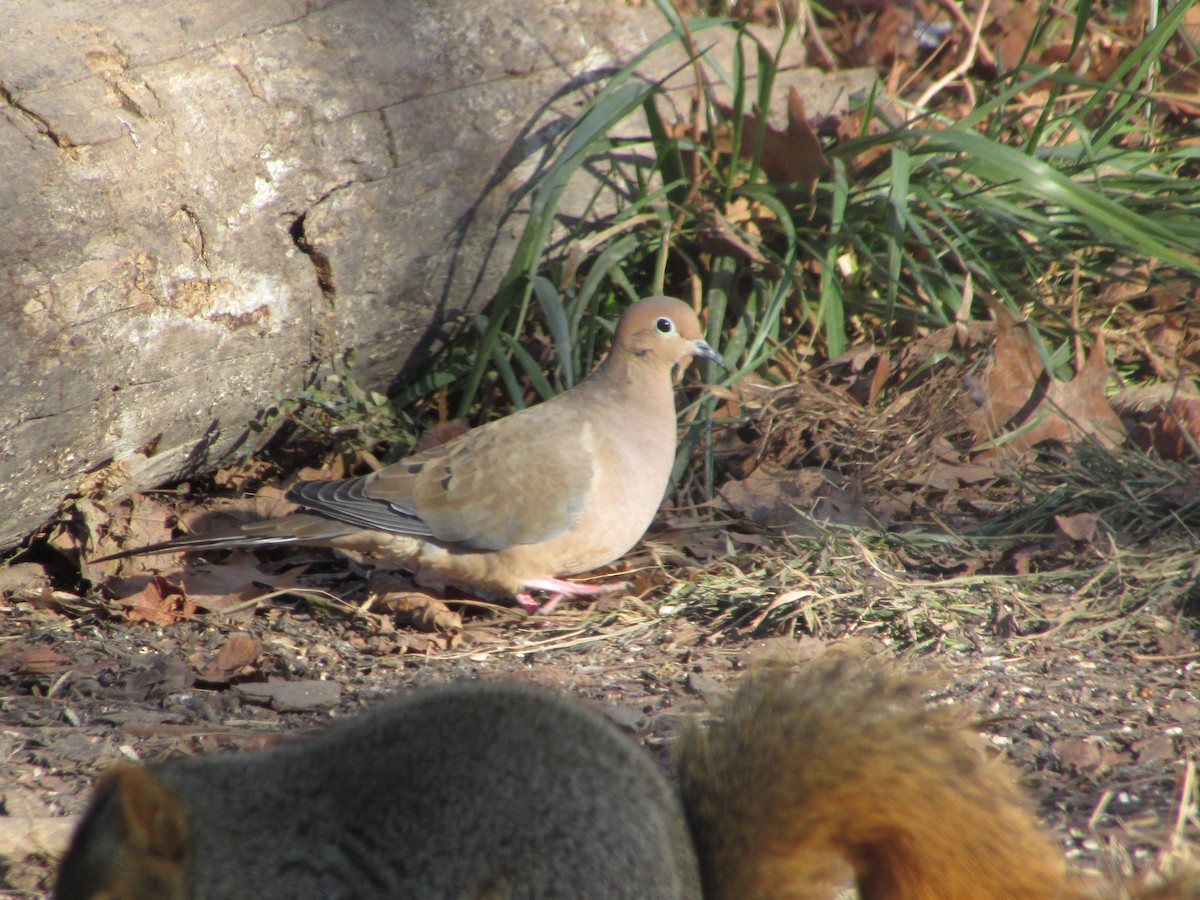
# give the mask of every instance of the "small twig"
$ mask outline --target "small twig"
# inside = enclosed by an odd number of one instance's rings
[[[948,73],[929,87],[925,93],[917,100],[915,105],[918,110],[925,109],[933,98],[952,82],[962,77],[974,64],[980,44],[980,37],[990,5],[990,0],[983,0],[976,18],[965,53],[961,61]],[[971,90],[968,84],[967,89]]]
[[[684,17],[679,14],[679,22],[683,32],[685,48],[690,58],[695,77],[695,84],[692,97],[692,106],[691,139],[695,148],[689,156],[689,173],[690,183],[688,192],[674,221],[672,230],[678,231],[682,228],[687,215],[687,209],[700,193],[702,167],[699,155],[700,140],[702,132],[702,116],[704,93],[704,78],[697,46]]]
[[[963,10],[959,0],[935,0],[941,9],[952,17],[964,31],[971,31],[974,27]],[[986,46],[981,44],[978,50],[978,57],[986,64],[994,67],[998,64],[995,57]]]
[[[1088,31],[1107,40],[1129,47],[1137,42],[1129,38],[1101,25],[1095,18],[1090,16],[1084,23]],[[1047,10],[1060,16],[1068,22],[1074,23],[1077,13],[1073,10],[1056,3],[1048,3]]]
[[[1131,653],[1132,658],[1139,661],[1175,661],[1196,658],[1200,658],[1200,651],[1194,651],[1190,652],[1177,654],[1143,654]]]
[[[1189,759],[1184,775],[1184,780],[1181,787],[1179,803],[1176,812],[1176,820],[1172,831],[1170,844],[1173,853],[1179,853],[1185,845],[1185,836],[1187,829],[1187,820],[1194,815],[1198,800],[1197,793],[1196,764],[1194,759]]]
[[[1090,816],[1087,824],[1087,828],[1089,832],[1095,833],[1098,821],[1105,811],[1114,794],[1113,789],[1106,789],[1101,796]]]
[[[823,63],[831,70],[835,70],[839,68],[837,60],[825,42],[813,11],[814,4],[805,2],[801,4],[803,36],[818,52]]]

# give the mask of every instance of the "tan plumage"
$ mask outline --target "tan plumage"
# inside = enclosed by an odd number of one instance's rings
[[[245,525],[235,532],[189,537],[123,552],[119,556],[173,549],[294,543],[349,549],[397,561],[424,577],[488,595],[514,595],[526,609],[539,608],[528,592],[545,589],[559,596],[593,594],[607,588],[559,581],[559,577],[589,571],[619,558],[641,538],[662,502],[677,446],[672,367],[695,354],[721,362],[719,356],[702,339],[700,322],[690,307],[673,298],[655,297],[634,304],[621,315],[608,356],[587,379],[555,398],[473,430],[449,442],[362,477],[331,482],[300,482],[287,495],[307,512]]]

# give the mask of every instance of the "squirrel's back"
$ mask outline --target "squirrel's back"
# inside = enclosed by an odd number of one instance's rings
[[[570,699],[521,685],[466,683],[419,691],[309,739],[256,752],[191,758],[145,769],[118,770],[105,780],[63,863],[56,897],[67,900],[105,895],[130,900],[146,898],[450,898],[699,898],[698,867],[677,795],[644,752],[601,715]]]

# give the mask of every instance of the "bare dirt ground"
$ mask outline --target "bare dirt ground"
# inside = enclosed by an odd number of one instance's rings
[[[452,678],[528,679],[601,703],[616,721],[660,755],[681,716],[721,693],[751,656],[768,648],[802,660],[833,649],[898,659],[898,666],[929,671],[935,701],[969,704],[980,711],[981,731],[1019,768],[1037,811],[1079,869],[1094,872],[1155,870],[1161,858],[1200,838],[1195,805],[1195,761],[1200,748],[1196,566],[1165,567],[1158,582],[1145,559],[1178,560],[1177,541],[1112,552],[1127,568],[1116,578],[1100,537],[1086,541],[1055,531],[1012,538],[995,548],[960,537],[966,519],[1034,502],[1027,494],[990,506],[977,471],[961,471],[953,489],[927,472],[954,401],[942,390],[864,419],[862,408],[811,384],[789,393],[743,397],[751,413],[718,430],[716,443],[724,487],[714,510],[670,509],[644,544],[620,565],[633,591],[587,606],[567,605],[542,622],[501,606],[393,591],[361,563],[302,548],[255,556],[218,552],[206,563],[174,554],[85,568],[93,580],[79,581],[65,536],[92,528],[101,552],[169,532],[174,508],[186,519],[213,506],[208,490],[93,507],[93,522],[66,524],[23,556],[28,584],[7,583],[0,627],[0,857],[0,896],[42,897],[51,885],[55,851],[65,838],[64,818],[82,812],[98,773],[113,763],[259,746],[369,707],[389,694]],[[889,516],[892,534],[965,508],[937,546],[881,540],[878,523]],[[254,515],[273,500],[229,500],[224,506]],[[915,441],[925,446],[911,455],[884,452]],[[252,488],[251,480],[229,475],[226,484]],[[866,510],[877,529],[856,525]]]

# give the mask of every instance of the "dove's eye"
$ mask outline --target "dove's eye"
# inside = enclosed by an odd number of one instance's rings
[[[656,320],[655,326],[658,332],[665,335],[671,333],[676,329],[671,319],[664,317],[662,317]]]

